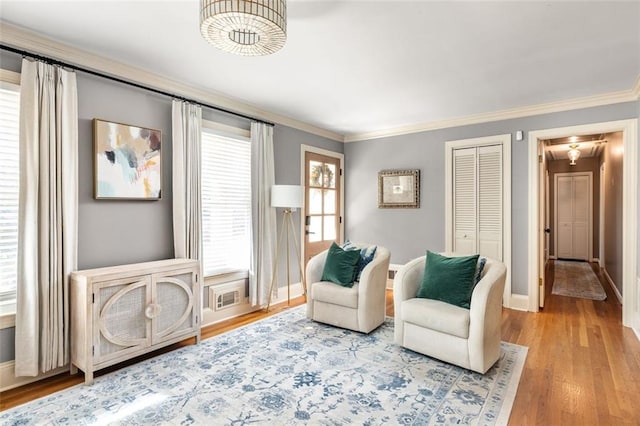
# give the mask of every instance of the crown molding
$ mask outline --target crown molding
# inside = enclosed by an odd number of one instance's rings
[[[143,69],[136,67],[102,56],[91,53],[50,39],[38,34],[4,22],[0,22],[0,40],[7,45],[34,53],[52,57],[58,60],[130,81],[138,83],[175,94],[179,96],[218,106],[222,108],[248,115],[290,127],[340,142],[344,141],[343,135],[286,116],[271,112],[262,109],[212,91],[203,90]]]
[[[640,99],[640,75],[636,80],[633,88],[629,90],[536,105],[415,124],[376,131],[343,135],[290,117],[265,110],[218,93],[197,88],[152,72],[69,46],[16,26],[0,21],[0,40],[5,44],[35,53],[40,54],[126,80],[139,83],[180,96],[259,118],[340,142],[354,142],[423,132],[432,130],[498,121],[599,106],[632,101]]]
[[[456,127],[525,117],[586,108],[633,101],[640,99],[640,75],[633,88],[628,90],[567,100],[498,111],[466,116],[450,119],[421,123],[383,130],[345,135],[344,143],[404,135],[439,129]]]

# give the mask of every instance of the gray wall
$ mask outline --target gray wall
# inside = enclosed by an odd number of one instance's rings
[[[525,130],[524,141],[512,141],[512,293],[524,295],[528,294],[527,271],[528,247],[527,243],[528,199],[528,162],[527,157],[528,131],[633,118],[638,118],[638,101],[613,105],[444,129],[345,144],[346,208],[346,238],[359,241],[369,241],[388,247],[392,254],[391,262],[401,264],[424,254],[426,249],[435,250],[444,250],[445,240],[444,195],[444,145],[446,141],[509,133],[514,134],[516,130]],[[422,170],[421,187],[421,207],[417,209],[377,209],[377,172],[384,169],[400,169],[417,168]]]
[[[171,175],[172,171],[171,120],[171,99],[94,76],[78,73],[78,134],[79,138],[78,235],[78,268],[82,269],[155,260],[173,258]],[[92,122],[94,118],[157,129],[162,131],[162,180],[161,201],[98,200],[93,199],[93,143]]]
[[[172,168],[171,123],[171,99],[151,92],[79,72],[77,76],[78,91],[79,139],[79,149],[78,268],[82,269],[171,258],[174,254],[173,245],[171,177]],[[93,144],[92,121],[96,118],[162,130],[162,200],[156,201],[98,200],[93,199]],[[274,131],[274,147],[277,184],[298,184],[300,179],[300,144],[308,144],[342,153],[343,144],[288,127],[277,125]],[[0,362],[14,359],[13,340],[14,328],[0,330]],[[209,110],[203,109],[203,118],[248,129],[250,121]],[[17,55],[0,51],[0,67],[17,72],[21,71],[21,58]],[[298,273],[292,276],[293,282],[299,282]],[[299,213],[295,219],[299,230]],[[280,280],[280,286],[287,282]]]
[[[549,181],[549,217],[550,221],[549,226],[551,230],[549,242],[549,251],[550,255],[555,255],[555,237],[556,233],[555,224],[555,177],[556,173],[586,172],[593,172],[592,187],[592,254],[595,259],[599,256],[599,211],[600,193],[599,189],[600,181],[600,157],[580,158],[573,167],[570,165],[569,159],[555,160],[548,161]]]

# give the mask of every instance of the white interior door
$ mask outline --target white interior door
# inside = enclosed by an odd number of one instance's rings
[[[544,145],[541,141],[538,141],[538,153],[539,157],[538,168],[538,197],[539,201],[538,222],[538,230],[539,248],[538,255],[539,307],[543,309],[545,301],[545,272],[546,262],[548,258],[548,242],[549,234],[545,231],[548,227],[548,173]]]
[[[453,203],[454,209],[453,228],[453,251],[462,254],[472,254],[476,253],[476,235],[477,209],[476,202],[477,192],[476,187],[477,183],[476,174],[476,148],[454,149],[453,164]]]
[[[588,176],[577,176],[573,178],[573,191],[572,198],[574,206],[573,207],[573,258],[588,261],[589,259],[589,247],[590,243],[589,234],[589,215],[590,217],[589,202],[590,188]]]
[[[502,230],[503,226],[502,213],[503,209],[502,176],[502,147],[498,145],[478,147],[478,236],[478,252],[483,256],[503,260]]]
[[[503,190],[502,145],[492,145],[457,149],[453,152],[453,249],[456,253],[465,254],[478,254],[500,260],[503,258]]]
[[[558,258],[582,260],[588,261],[590,256],[591,232],[591,219],[592,191],[591,174],[557,174],[555,182],[556,228],[556,254]]]
[[[573,258],[573,227],[572,225],[573,219],[572,184],[572,177],[568,176],[562,176],[557,179],[556,197],[557,215],[556,239],[557,243],[557,258]]]

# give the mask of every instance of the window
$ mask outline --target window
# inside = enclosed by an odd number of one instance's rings
[[[15,300],[17,280],[18,219],[19,175],[19,141],[18,137],[19,119],[19,102],[20,98],[19,85],[4,82],[0,82],[0,303]]]
[[[206,129],[202,132],[202,168],[201,172],[202,188],[202,258],[204,276],[211,276],[236,271],[248,271],[251,254],[251,146],[248,138],[236,136],[223,136]]]

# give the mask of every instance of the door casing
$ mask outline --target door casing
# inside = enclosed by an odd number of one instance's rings
[[[451,251],[453,247],[453,165],[453,150],[460,148],[493,145],[502,144],[502,169],[504,182],[503,191],[503,263],[508,267],[503,296],[503,307],[510,307],[513,302],[511,286],[511,214],[512,209],[511,200],[511,133],[492,136],[445,142],[445,251]]]
[[[530,131],[528,137],[528,253],[539,253],[538,240],[538,167],[538,146],[544,140],[570,136],[577,136],[604,133],[623,132],[623,234],[623,303],[622,322],[624,326],[631,327],[640,339],[640,285],[637,278],[637,267],[638,197],[638,119],[623,120]],[[539,256],[528,256],[528,311],[535,312],[539,311],[538,272]]]
[[[339,196],[340,200],[339,205],[339,215],[343,218],[339,225],[338,240],[343,242],[344,238],[344,227],[345,223],[344,206],[344,192],[345,194],[344,181],[345,170],[344,167],[344,154],[308,145],[302,144],[300,150],[300,184],[303,188],[306,187],[305,164],[305,153],[310,152],[315,153],[339,159],[339,164],[342,171],[339,177],[340,183],[340,192]],[[306,259],[305,248],[305,232],[306,230],[304,214],[307,202],[306,197],[306,190],[303,199],[303,205],[300,216],[300,237],[301,259]]]

